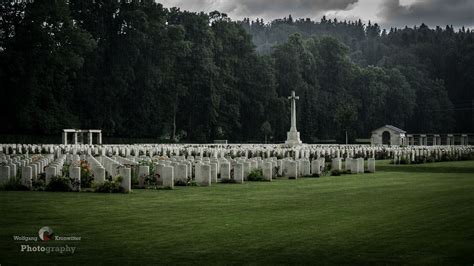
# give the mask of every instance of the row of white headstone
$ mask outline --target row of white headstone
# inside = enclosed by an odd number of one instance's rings
[[[101,162],[92,156],[82,156],[69,154],[60,156],[55,158],[53,154],[39,155],[26,155],[20,156],[0,154],[0,184],[4,184],[12,178],[16,178],[20,176],[20,183],[27,188],[32,188],[32,182],[38,180],[39,174],[44,174],[46,185],[50,183],[53,177],[64,176],[63,167],[65,164],[69,165],[69,177],[78,185],[71,187],[75,190],[80,191],[81,173],[80,161],[86,159],[91,168],[92,174],[96,183],[105,182],[106,172]],[[109,168],[110,175],[115,176],[119,175],[124,177],[121,185],[125,191],[131,191],[131,180],[130,169],[120,164],[118,168]],[[98,157],[102,160],[107,161],[108,157]],[[131,161],[124,158],[122,158],[127,161]]]
[[[152,178],[157,178],[158,185],[172,187],[178,182],[184,184],[193,179],[199,186],[209,186],[220,181],[225,182],[232,179],[235,183],[243,183],[252,171],[258,169],[262,170],[264,180],[271,181],[277,176],[283,176],[296,179],[303,176],[320,175],[325,168],[325,157],[312,160],[304,159],[295,160],[290,158],[280,159],[273,157],[265,159],[258,157],[250,158],[240,157],[235,159],[229,158],[189,157],[177,156],[170,158],[132,157],[128,158],[100,156],[96,158],[91,156],[67,154],[54,159],[54,155],[37,155],[31,158],[19,160],[19,156],[8,156],[8,160],[18,163],[22,173],[22,184],[31,188],[32,181],[36,180],[39,173],[43,173],[44,168],[46,184],[50,182],[53,177],[63,175],[62,171],[64,164],[69,164],[69,177],[80,184],[81,178],[81,160],[87,160],[92,172],[95,182],[100,183],[105,181],[106,175],[113,177],[118,176],[122,178],[121,185],[126,192],[131,191],[131,167],[137,167],[140,186],[144,186],[144,179],[150,175],[150,165],[140,165],[138,161],[147,161],[154,164],[155,172]],[[350,170],[354,173],[364,173],[364,159],[346,159],[346,170]],[[4,182],[17,174],[11,171],[9,166],[0,166],[0,179]],[[342,158],[333,158],[331,169],[342,170]],[[369,171],[375,172],[375,159],[368,159]],[[80,190],[80,186],[74,189]],[[16,171],[16,167],[11,168]]]
[[[83,154],[96,156],[125,157],[145,155],[152,157],[157,155],[164,156],[188,156],[221,158],[228,157],[244,157],[248,158],[257,157],[269,158],[273,157],[284,158],[288,157],[296,159],[311,159],[324,157],[328,159],[337,158],[352,158],[357,157],[372,158],[382,156],[394,159],[401,155],[419,156],[419,154],[435,156],[441,154],[455,154],[459,156],[467,154],[473,154],[474,150],[473,146],[412,146],[406,147],[390,146],[350,145],[303,145],[293,148],[289,148],[279,145],[253,144],[251,145],[244,144],[234,145],[209,145],[205,144],[201,145],[195,144],[191,145],[183,144],[148,144],[124,145],[44,145],[0,144],[0,153],[25,154],[34,154],[42,152],[55,154],[57,158],[60,154]]]
[[[2,184],[8,182],[9,179],[21,175],[21,182],[24,186],[31,187],[31,180],[36,178],[39,174],[44,173],[46,166],[47,166],[54,161],[54,154],[42,155],[36,155],[23,157],[15,156],[11,157],[8,155],[0,154],[0,183]]]

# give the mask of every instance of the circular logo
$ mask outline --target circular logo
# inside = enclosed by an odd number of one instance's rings
[[[53,234],[53,230],[50,227],[46,226],[44,227],[42,227],[39,231],[39,235],[40,239],[44,241],[48,241],[52,239]]]

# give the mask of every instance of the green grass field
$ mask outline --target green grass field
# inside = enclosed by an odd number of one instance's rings
[[[218,184],[211,187],[178,187],[173,190],[135,190],[130,194],[68,193],[40,192],[0,192],[0,264],[103,264],[316,264],[447,264],[474,265],[474,161],[437,163],[420,165],[396,166],[378,161],[376,174],[346,175],[336,177],[308,178],[239,184]],[[81,242],[60,243],[53,241],[39,243],[44,246],[63,244],[78,247],[74,255],[57,255],[20,252],[21,243],[13,241],[13,235],[37,236],[41,226],[50,226],[58,236],[82,236]]]

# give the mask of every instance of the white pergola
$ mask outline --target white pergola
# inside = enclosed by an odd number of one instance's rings
[[[102,144],[102,134],[101,130],[95,129],[81,130],[83,129],[63,129],[62,142],[63,144],[67,145],[68,143],[68,133],[72,133],[73,135],[73,143],[71,144],[80,144],[78,143],[84,144],[84,138],[83,134],[86,133],[88,134],[87,138],[89,146],[93,144],[93,133],[97,134],[97,144]],[[80,142],[78,142],[78,136],[80,136]]]

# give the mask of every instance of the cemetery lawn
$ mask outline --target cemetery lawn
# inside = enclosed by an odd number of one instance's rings
[[[243,184],[220,184],[209,187],[178,187],[173,190],[134,190],[132,194],[63,193],[45,192],[0,192],[0,264],[112,264],[382,264],[450,264],[472,265],[474,261],[474,161],[434,163],[421,165],[396,166],[377,160],[377,173],[291,180],[278,180],[271,182],[250,182]],[[81,242],[65,242],[53,241],[38,243],[43,246],[68,245],[78,247],[74,255],[58,255],[19,252],[21,243],[13,240],[14,235],[36,236],[41,226],[51,226],[56,236],[81,236]],[[31,246],[39,245],[32,241]]]

